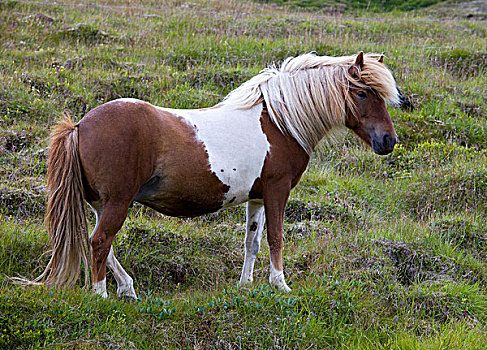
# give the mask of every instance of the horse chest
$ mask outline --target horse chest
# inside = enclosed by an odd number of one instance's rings
[[[254,183],[261,175],[265,159],[270,149],[270,145],[262,129],[260,119],[262,111],[262,104],[247,110],[238,110],[229,108],[224,105],[220,105],[215,108],[199,110],[177,110],[163,109],[179,117],[194,130],[194,140],[196,144],[204,147],[209,165],[209,171],[215,175],[219,180],[228,189],[224,195],[222,207],[229,207],[247,201],[249,197],[249,193]],[[184,165],[190,167],[190,163]]]

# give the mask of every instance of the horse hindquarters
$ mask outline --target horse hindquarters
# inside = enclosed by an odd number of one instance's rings
[[[129,207],[140,188],[151,176],[154,168],[155,154],[154,145],[159,127],[154,107],[147,103],[125,103],[121,101],[112,101],[96,108],[89,112],[79,123],[80,141],[80,155],[83,171],[87,201],[97,213],[97,224],[91,238],[92,252],[92,270],[95,293],[106,297],[106,265],[113,271],[118,285],[118,295],[136,298],[131,279],[121,266],[113,255],[112,246],[113,239],[122,226],[128,214]]]
[[[119,278],[117,278],[120,274],[127,275],[114,256],[112,249],[112,243],[116,233],[120,230],[125,220],[128,213],[129,205],[125,203],[121,203],[110,201],[104,205],[103,212],[99,223],[91,239],[93,253],[92,268],[95,294],[98,294],[106,298],[108,295],[106,289],[106,267],[109,254],[112,253],[111,258],[109,262],[116,276],[117,282],[119,284]],[[127,291],[127,296],[135,299],[136,297],[130,280],[130,285]],[[113,268],[119,267],[122,271],[117,274],[118,271]]]

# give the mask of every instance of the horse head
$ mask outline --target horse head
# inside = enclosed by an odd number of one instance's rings
[[[371,147],[376,154],[385,155],[392,152],[397,141],[397,136],[390,116],[386,107],[386,99],[396,104],[401,104],[405,100],[409,102],[396,87],[392,95],[389,90],[389,96],[385,97],[384,92],[378,91],[370,86],[369,82],[372,78],[376,83],[382,74],[385,78],[393,79],[389,72],[383,65],[383,56],[380,57],[378,61],[364,63],[364,55],[361,51],[357,56],[355,62],[348,68],[348,72],[351,78],[348,92],[349,94],[350,105],[347,109],[347,113],[345,125],[361,138],[365,143]],[[364,78],[365,64],[369,64],[368,72]],[[378,77],[369,72],[376,70]]]

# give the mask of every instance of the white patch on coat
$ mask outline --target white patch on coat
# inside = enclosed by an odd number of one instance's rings
[[[93,284],[95,285],[93,286],[95,295],[99,295],[104,298],[108,298],[108,294],[106,290],[106,278],[102,280]]]
[[[263,106],[259,104],[249,109],[238,109],[221,103],[217,108],[212,108],[196,110],[184,110],[170,109],[158,107],[163,110],[183,118],[195,131],[197,139],[204,144],[208,155],[211,171],[215,173],[222,183],[230,187],[225,196],[223,207],[233,206],[248,200],[250,191],[256,179],[260,177],[266,156],[270,149],[270,145],[262,129],[260,120]]]

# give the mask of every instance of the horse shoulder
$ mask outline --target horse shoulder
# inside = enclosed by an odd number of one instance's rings
[[[270,145],[270,150],[265,160],[260,181],[254,184],[253,190],[255,195],[263,190],[263,183],[270,186],[279,183],[281,187],[283,183],[291,189],[297,185],[309,162],[310,158],[307,153],[294,138],[288,135],[284,135],[270,119],[265,108],[262,113],[261,123]]]

